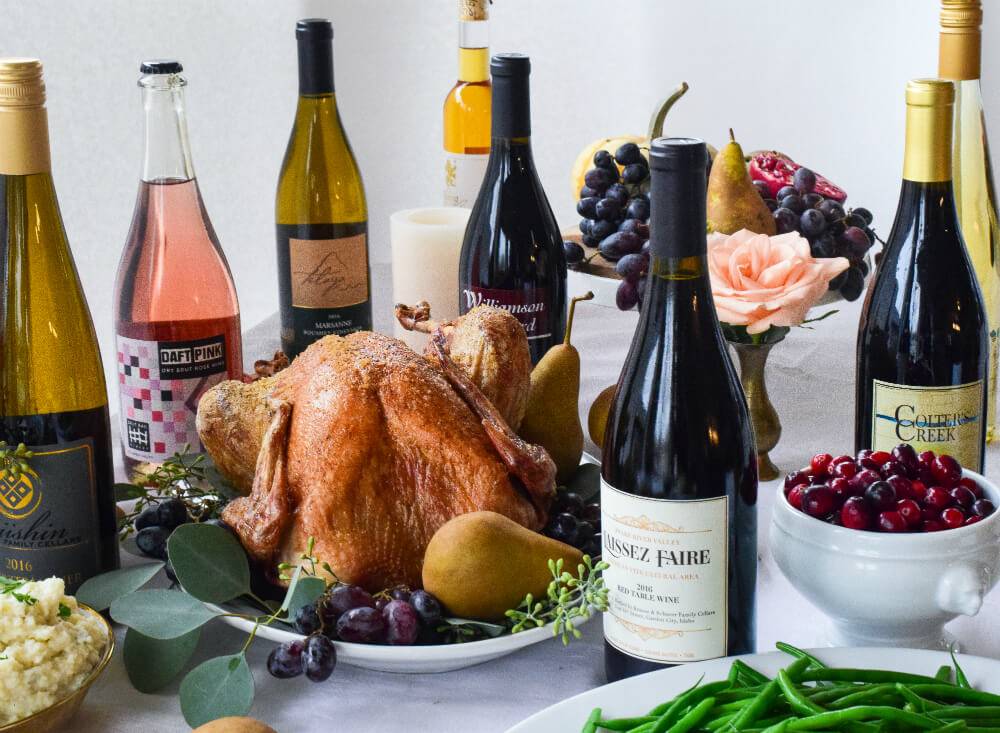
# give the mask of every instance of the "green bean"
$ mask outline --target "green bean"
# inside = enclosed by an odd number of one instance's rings
[[[681,713],[705,698],[715,699],[710,697],[717,692],[728,689],[729,685],[728,679],[692,688],[676,698],[671,704],[658,715],[658,719],[653,728],[661,731],[666,730],[680,718]],[[655,708],[649,715],[656,716],[659,708]]]
[[[958,718],[1000,718],[1000,706],[990,706],[974,707],[962,705],[964,706],[942,706],[937,709],[933,710],[929,713],[932,717],[945,719]]]
[[[793,720],[798,720],[795,718],[786,718],[764,729],[763,733],[785,733],[788,726]]]
[[[942,683],[934,677],[884,670],[846,669],[824,668],[826,669],[808,669],[800,677],[800,681],[850,681],[868,683],[890,683],[923,684],[927,683],[941,685]]]
[[[707,731],[714,731],[727,726],[730,721],[738,715],[738,713],[730,713],[732,714],[723,715],[712,719],[703,726]]]
[[[741,660],[738,659],[733,662],[733,666],[738,666],[740,672],[740,676],[749,679],[753,680],[755,685],[763,685],[770,681],[769,678],[751,667]]]
[[[936,733],[951,733],[954,731],[958,731],[963,730],[967,727],[964,721],[958,720],[960,721],[954,721],[945,725],[935,729]]]
[[[906,686],[897,683],[896,690],[910,703],[919,709],[918,711],[923,713],[943,707],[943,705],[932,700],[923,697],[914,692]]]
[[[839,697],[829,703],[829,707],[835,709],[840,709],[854,706],[861,703],[870,703],[873,697],[877,697],[887,692],[891,692],[895,690],[895,685],[889,683],[865,685],[862,689]]]
[[[783,669],[778,672],[777,680],[780,688],[789,704],[795,712],[805,715],[810,715],[816,713],[824,713],[825,709],[801,694],[792,681],[792,677],[789,673],[793,666],[792,664],[787,670]],[[802,658],[798,662],[805,662],[808,664],[808,659]]]
[[[596,733],[598,723],[601,718],[602,712],[601,708],[594,708],[591,712],[581,732],[582,733]]]
[[[690,710],[679,720],[671,726],[668,726],[663,719],[655,724],[650,733],[686,733],[696,727],[709,712],[715,704],[714,698],[708,697],[700,702]]]
[[[935,675],[935,679],[944,682],[950,683],[952,675],[952,669],[950,665],[942,665],[938,670]]]
[[[955,672],[955,678],[957,686],[964,688],[971,688],[972,687],[958,662],[952,649],[950,653]]]
[[[828,666],[806,651],[784,642],[776,642],[776,649],[797,658],[804,658],[808,659],[812,667],[820,669]]]
[[[913,728],[930,729],[937,728],[941,722],[929,717],[886,706],[858,706],[842,710],[822,712],[806,718],[802,718],[789,724],[788,730],[815,730],[829,726],[836,727],[849,720],[867,720],[872,718],[901,723]]]
[[[912,691],[925,697],[931,697],[968,703],[1000,706],[1000,695],[980,691],[973,689],[960,687],[956,685],[938,683],[936,684],[913,684],[908,686]]]
[[[649,716],[642,717],[622,718],[600,721],[599,726],[599,730],[620,731],[631,731],[637,727],[647,723],[655,722],[656,718]]]

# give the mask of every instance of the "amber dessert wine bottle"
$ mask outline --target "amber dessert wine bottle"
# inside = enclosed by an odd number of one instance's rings
[[[0,576],[33,579],[61,576],[70,594],[87,578],[119,566],[108,406],[103,369],[94,328],[66,236],[52,180],[42,65],[35,59],[0,59],[0,288],[0,539]]]
[[[128,471],[147,470],[186,448],[194,453],[202,450],[195,425],[198,402],[206,390],[223,380],[243,378],[239,304],[228,264],[206,211],[193,168],[185,118],[184,89],[186,82],[181,64],[173,60],[152,60],[141,63],[139,84],[145,117],[145,147],[142,173],[132,223],[118,268],[115,315],[120,431],[124,461]]]
[[[953,456],[963,465],[982,472],[986,431],[989,366],[988,321],[980,288],[960,230],[952,183],[952,131],[955,90],[952,82],[943,80],[912,80],[906,87],[906,127],[902,187],[895,220],[862,312],[857,347],[856,449],[889,450],[901,443],[911,443],[917,451],[931,450]]]
[[[282,348],[291,359],[313,342],[329,334],[343,335],[372,328],[372,316],[367,231],[367,205],[361,176],[339,115],[334,89],[333,28],[327,19],[305,19],[297,23],[299,100],[279,179],[276,198],[277,246]]]

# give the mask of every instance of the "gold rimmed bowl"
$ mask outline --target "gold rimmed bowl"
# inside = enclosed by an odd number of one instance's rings
[[[80,609],[97,617],[106,631],[106,647],[101,659],[89,675],[79,687],[52,705],[32,715],[2,726],[0,726],[0,733],[47,733],[64,730],[68,730],[67,725],[78,710],[91,687],[105,670],[113,655],[115,647],[115,639],[112,627],[103,616],[84,604],[78,603]]]

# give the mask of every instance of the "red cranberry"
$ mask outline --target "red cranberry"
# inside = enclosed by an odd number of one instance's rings
[[[955,528],[960,527],[964,523],[965,517],[964,513],[956,507],[949,507],[944,510],[941,515],[941,521],[949,528]]]
[[[923,496],[926,491],[927,487],[925,483],[919,480],[912,480],[911,483],[911,489],[914,497],[919,498]]]
[[[805,485],[808,480],[808,474],[802,471],[796,471],[786,475],[784,482],[784,489],[786,496],[790,490],[796,486]]]
[[[916,478],[928,486],[937,484],[937,482],[929,468],[921,464],[916,473]]]
[[[960,464],[952,457],[948,455],[941,455],[934,459],[930,466],[932,474],[941,485],[948,487],[954,486],[962,478],[962,470]]]
[[[893,475],[885,480],[892,487],[895,492],[897,500],[909,498],[913,498],[915,495],[913,491],[913,484],[909,479],[903,476]]]
[[[851,495],[850,481],[844,478],[835,478],[829,482],[829,487],[836,493],[841,502]]]
[[[835,509],[836,503],[836,498],[834,492],[828,487],[824,485],[816,485],[806,488],[803,494],[801,503],[803,511],[811,516],[819,518],[823,517],[831,513]]]
[[[886,451],[879,450],[872,453],[870,457],[879,467],[892,458],[891,454]]]
[[[791,489],[787,496],[787,499],[790,505],[797,509],[802,510],[802,500],[805,487],[800,485]]]
[[[896,446],[892,452],[893,458],[899,462],[913,469],[917,468],[919,461],[917,454],[912,446],[904,443]]]
[[[968,489],[976,498],[982,498],[983,494],[982,489],[975,480],[969,477],[964,477],[959,480],[958,485]]]
[[[941,521],[935,520],[924,520],[921,526],[921,530],[924,532],[936,532],[945,529],[945,525]]]
[[[822,476],[826,474],[828,467],[831,462],[833,457],[828,453],[820,453],[813,456],[810,463],[811,472],[817,476]]]
[[[829,470],[830,475],[836,477],[841,477],[847,479],[854,477],[859,471],[858,465],[851,460],[848,462],[844,462],[832,464]]]
[[[857,452],[856,458],[856,462],[860,463],[865,460],[869,459],[873,452],[872,450],[868,449],[863,449]]]
[[[932,508],[926,507],[921,508],[921,517],[922,521],[940,521],[940,512]]]
[[[951,489],[950,495],[956,505],[967,511],[971,508],[976,499],[975,495],[968,489],[964,486],[958,485]]]
[[[922,512],[917,502],[912,499],[903,499],[897,502],[896,510],[904,519],[909,527],[914,528],[919,526],[922,520]]]
[[[864,497],[855,496],[847,499],[841,509],[840,515],[843,526],[851,529],[862,530],[866,530],[870,528],[872,523],[872,511]]]
[[[882,531],[889,532],[905,532],[908,526],[906,521],[902,515],[897,511],[884,511],[879,516],[879,526]]]
[[[967,517],[964,523],[964,526],[969,526],[981,521],[983,518],[979,516],[974,515]]]
[[[896,495],[891,485],[884,481],[879,481],[869,486],[866,490],[865,497],[876,511],[885,512],[894,508],[896,503]]]
[[[945,488],[938,486],[934,486],[926,490],[923,499],[923,503],[927,506],[939,511],[944,509],[949,506],[952,502],[951,496]]]
[[[935,452],[928,450],[918,453],[918,460],[921,465],[930,468],[931,465],[936,457]]]
[[[879,471],[884,478],[888,478],[891,476],[906,476],[907,470],[903,464],[897,461],[890,459],[890,460],[881,465]]]
[[[881,480],[881,475],[876,470],[866,469],[861,471],[856,475],[855,479],[862,487],[866,488],[872,484]]]
[[[831,465],[836,465],[842,463],[854,463],[854,458],[848,455],[842,454],[832,459]]]
[[[974,515],[984,518],[992,515],[995,510],[994,504],[989,499],[978,499],[972,506],[972,511]]]

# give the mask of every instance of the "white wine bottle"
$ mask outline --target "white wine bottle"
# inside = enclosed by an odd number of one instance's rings
[[[987,443],[995,437],[998,363],[1000,355],[1000,231],[998,227],[996,198],[980,88],[982,7],[980,0],[943,0],[940,18],[939,76],[955,83],[955,105],[953,139],[952,172],[955,201],[962,233],[983,297],[989,322],[989,378],[987,384]]]
[[[743,391],[728,354],[714,306],[708,271],[705,223],[707,148],[702,140],[660,137],[652,142],[649,153],[651,173],[650,270],[638,325],[609,410],[602,460],[602,558],[609,564],[604,577],[609,590],[609,612],[604,614],[605,668],[609,681],[671,665],[751,652],[755,649],[756,509],[758,474],[752,429]]]
[[[295,119],[279,178],[276,197],[276,223],[282,347],[291,359],[317,339],[330,334],[343,335],[372,328],[366,197],[359,169],[342,125],[334,92],[333,29],[328,19],[300,19],[295,30],[298,48],[299,96]]]
[[[93,325],[66,237],[52,181],[42,65],[35,59],[0,59],[0,325],[0,554],[0,576],[30,579],[60,576],[71,594],[85,579],[119,566],[114,498],[108,405],[103,369]]]

